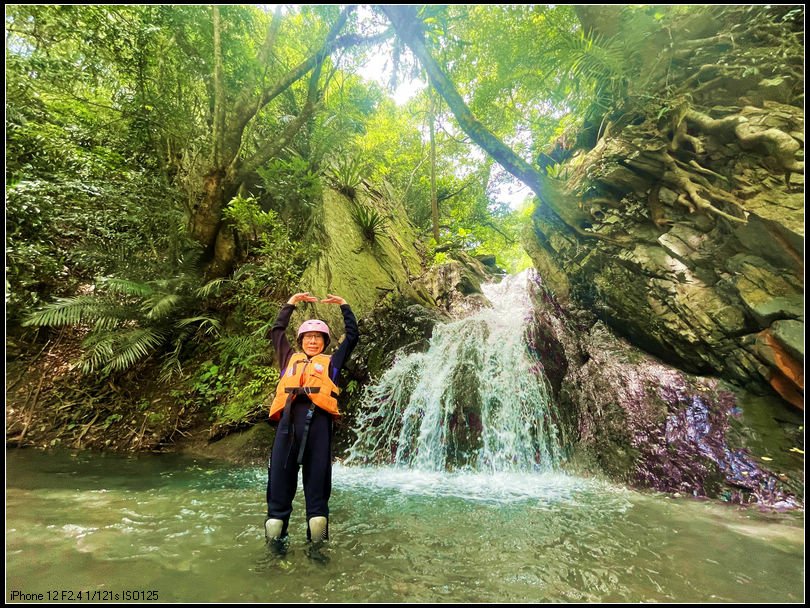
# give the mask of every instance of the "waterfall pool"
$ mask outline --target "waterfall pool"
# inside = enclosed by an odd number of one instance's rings
[[[450,473],[335,465],[329,545],[314,556],[307,551],[302,491],[296,496],[287,553],[279,556],[265,548],[262,529],[266,472],[259,467],[242,467],[176,455],[117,456],[99,453],[8,449],[6,458],[6,602],[41,597],[44,601],[237,602],[713,602],[804,602],[804,513],[770,513],[713,502],[638,493],[602,481],[552,473]]]

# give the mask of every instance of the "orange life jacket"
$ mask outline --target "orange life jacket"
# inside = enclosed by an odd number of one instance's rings
[[[303,353],[294,353],[291,357],[278,384],[275,397],[271,405],[269,414],[271,420],[277,420],[281,418],[282,412],[288,400],[293,400],[298,394],[306,394],[313,403],[327,412],[335,416],[340,416],[336,398],[340,392],[338,388],[329,377],[329,370],[330,356],[321,354],[315,355],[310,359]]]

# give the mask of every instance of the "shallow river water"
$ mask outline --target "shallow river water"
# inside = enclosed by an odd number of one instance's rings
[[[638,493],[600,481],[557,474],[459,474],[417,472],[406,469],[335,466],[329,545],[317,553],[307,550],[302,491],[296,496],[287,553],[280,556],[265,548],[263,528],[265,470],[187,457],[164,455],[125,456],[9,449],[6,467],[6,601],[34,600],[38,594],[46,601],[241,602],[798,602],[804,601],[804,513],[767,513],[711,502]]]

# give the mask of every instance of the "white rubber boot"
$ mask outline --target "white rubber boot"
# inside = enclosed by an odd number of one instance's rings
[[[278,541],[282,540],[282,535],[284,527],[284,521],[279,519],[268,518],[265,523],[265,534],[267,542],[274,541]]]
[[[310,541],[314,543],[322,543],[328,539],[328,525],[327,518],[323,516],[318,516],[310,519],[309,522]]]

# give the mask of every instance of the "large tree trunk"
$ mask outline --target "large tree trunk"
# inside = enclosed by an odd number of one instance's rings
[[[246,161],[232,163],[226,170],[216,169],[205,176],[203,199],[192,214],[190,230],[192,237],[203,246],[208,262],[206,274],[210,279],[225,276],[231,272],[239,254],[238,244],[231,226],[223,221],[222,214],[227,204],[237,193],[244,180],[264,162],[280,153],[283,148],[287,146],[294,136],[313,115],[316,109],[315,101],[310,97],[295,120],[291,121],[278,137],[267,142],[258,153]],[[310,91],[317,91],[315,85],[319,75],[319,68],[313,74]]]
[[[223,171],[215,170],[204,177],[203,197],[191,216],[189,229],[191,237],[206,249],[212,246],[215,240],[219,227],[224,198],[223,185]]]

